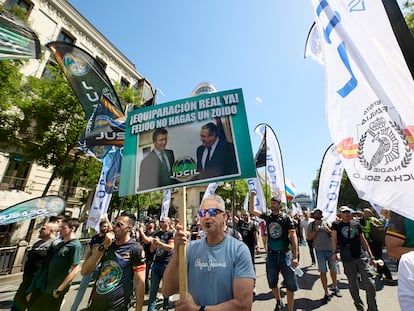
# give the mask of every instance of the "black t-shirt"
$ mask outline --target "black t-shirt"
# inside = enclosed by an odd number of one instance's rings
[[[359,222],[352,220],[348,223],[338,220],[333,223],[331,229],[337,231],[337,239],[339,247],[350,246],[352,258],[359,258],[362,254],[361,239],[360,235],[363,234],[363,230]]]
[[[293,221],[288,215],[280,213],[276,215],[272,213],[272,214],[264,216],[266,222],[268,235],[268,244],[270,249],[276,251],[287,251],[289,248],[290,239],[289,241],[289,231],[295,231],[295,226]]]
[[[240,220],[238,224],[238,230],[240,233],[242,237],[244,243],[250,248],[254,248],[256,244],[255,235],[256,235],[258,230],[256,225],[252,222],[250,222],[246,223],[244,220]]]
[[[199,224],[195,224],[193,223],[190,228],[191,236],[191,240],[196,240],[197,238],[198,233],[200,229],[200,225]]]
[[[171,258],[173,254],[173,251],[169,252],[166,251],[160,248],[157,248],[155,255],[154,261],[157,262],[170,261]],[[174,233],[172,230],[168,230],[164,232],[160,231],[155,234],[155,237],[158,237],[163,243],[168,244],[169,240],[173,239]]]
[[[124,310],[128,304],[133,290],[133,283],[134,271],[140,271],[145,270],[145,254],[142,246],[133,239],[130,239],[127,243],[118,246],[113,242],[101,260],[102,265],[96,285],[96,293],[93,297],[93,301],[89,310],[99,311],[108,310]]]

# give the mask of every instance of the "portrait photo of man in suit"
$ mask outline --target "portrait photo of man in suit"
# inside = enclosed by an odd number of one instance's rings
[[[172,184],[176,181],[171,178],[173,165],[175,160],[173,151],[166,148],[168,137],[168,131],[164,128],[156,128],[152,135],[153,149],[141,162],[139,180],[139,189],[143,190],[165,186]]]
[[[202,179],[234,174],[238,172],[235,150],[233,143],[228,142],[225,137],[219,136],[219,131],[217,125],[211,122],[201,126],[200,137],[201,144],[197,149],[197,171],[199,174],[196,179]]]

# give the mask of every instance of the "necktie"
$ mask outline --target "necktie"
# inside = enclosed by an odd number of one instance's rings
[[[207,147],[207,155],[205,161],[204,168],[205,170],[208,162],[209,162],[210,158],[211,151],[211,147]]]
[[[166,158],[165,152],[163,150],[160,154],[161,160],[161,166],[160,177],[161,185],[165,185],[169,184],[170,178],[170,173]]]

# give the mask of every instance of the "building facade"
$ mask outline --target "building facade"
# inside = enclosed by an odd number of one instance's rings
[[[9,10],[19,8],[25,13],[25,20],[38,36],[44,53],[41,59],[32,59],[27,62],[22,69],[22,73],[40,78],[47,74],[47,64],[55,63],[52,55],[44,46],[48,43],[54,41],[63,41],[71,43],[85,50],[95,57],[105,70],[109,78],[114,82],[119,82],[121,87],[132,87],[142,92],[142,104],[154,96],[154,90],[150,83],[138,72],[134,64],[77,11],[74,7],[65,0],[0,0],[0,4]],[[42,195],[46,185],[52,174],[53,168],[45,168],[33,163],[28,162],[17,155],[11,146],[0,151],[0,195],[3,199],[0,203],[0,210],[21,201]],[[55,179],[47,194],[54,195],[60,195],[68,198],[68,207],[72,208],[73,216],[79,216],[80,198],[85,195],[84,189],[73,188],[68,181]],[[14,245],[22,238],[28,225],[28,220],[16,228],[21,234],[16,234],[7,244]]]

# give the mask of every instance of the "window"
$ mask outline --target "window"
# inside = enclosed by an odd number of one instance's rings
[[[75,44],[76,39],[67,32],[65,30],[61,30],[57,38],[57,41],[62,41],[68,43]]]
[[[125,78],[121,78],[120,84],[120,88],[122,92],[124,89],[129,87],[130,85],[130,84]]]
[[[33,6],[33,5],[30,1],[26,0],[8,0],[5,4],[6,9],[14,14],[20,18],[26,18],[29,14]]]
[[[43,72],[41,76],[43,78],[47,78],[54,79],[55,72],[54,71],[58,69],[58,65],[54,60],[50,59],[47,63],[45,67],[44,68]]]
[[[96,61],[100,64],[103,69],[106,70],[107,66],[106,62],[102,59],[99,57],[95,57]]]
[[[31,163],[16,155],[16,156],[9,158],[8,166],[3,177],[1,181],[2,184],[8,184],[8,189],[12,189],[25,190],[26,183],[26,179],[30,171]]]

